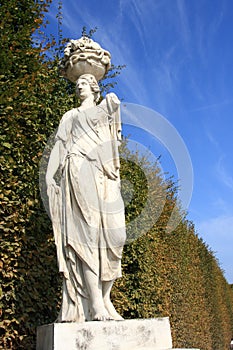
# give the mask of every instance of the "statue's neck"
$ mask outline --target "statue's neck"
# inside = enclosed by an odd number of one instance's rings
[[[79,108],[80,110],[84,110],[92,107],[95,107],[96,105],[95,101],[94,101],[92,96],[85,99],[86,100],[81,101],[81,104]]]

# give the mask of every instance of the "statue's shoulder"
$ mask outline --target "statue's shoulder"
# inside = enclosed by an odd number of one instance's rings
[[[77,108],[74,108],[70,110],[65,113],[62,117],[60,121],[60,125],[65,123],[70,120],[75,116],[76,113],[77,115]]]

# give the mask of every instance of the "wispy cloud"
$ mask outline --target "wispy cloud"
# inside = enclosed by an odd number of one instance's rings
[[[213,135],[209,129],[210,128],[207,128],[206,133],[206,135],[211,144],[219,151],[220,151],[220,146],[218,141],[214,135]]]
[[[146,4],[140,0],[119,0],[115,2],[115,14],[109,11],[104,11],[102,18],[99,14],[97,17],[95,11],[90,11],[90,6],[85,3],[80,4],[76,2],[72,1],[72,6],[68,1],[63,3],[63,26],[69,37],[74,38],[79,37],[81,33],[77,33],[77,30],[81,30],[80,23],[88,28],[99,27],[94,37],[102,46],[111,52],[113,64],[126,64],[126,68],[118,79],[121,84],[121,89],[126,91],[127,95],[131,95],[134,102],[149,105],[148,86],[152,85],[153,89],[149,92],[154,100],[154,93],[156,99],[159,103],[158,107],[165,112],[168,103],[175,94],[176,88],[176,84],[179,80],[179,74],[183,70],[179,68],[182,62],[174,64],[173,56],[175,56],[177,45],[176,41],[168,46],[160,34],[161,19],[165,15],[171,29],[175,26],[175,32],[181,34],[185,41],[185,45],[190,46],[189,41],[189,29],[185,5],[183,0],[177,1],[177,5],[172,5],[173,9],[177,12],[177,16],[171,17],[172,12],[165,6],[163,1],[158,1],[148,0]],[[123,32],[126,23],[132,23],[131,28],[129,25],[129,32]],[[155,45],[161,46],[162,42],[162,51],[157,53],[155,49]],[[158,56],[156,57],[151,56],[152,52]],[[154,65],[154,69],[151,69],[151,65]],[[135,46],[135,41],[139,43]],[[137,53],[137,48],[141,49]]]
[[[191,50],[192,46],[191,45],[190,34],[190,29],[188,17],[186,8],[186,4],[184,0],[177,0],[177,7],[179,18],[178,24],[179,24],[181,36],[182,36],[186,49],[187,52],[190,56],[191,54]]]
[[[222,213],[224,213],[220,215],[223,215],[225,217],[231,217],[231,216],[233,212],[233,208],[229,206],[229,202],[224,199],[226,198],[218,197],[214,200],[213,204],[213,208],[215,208],[219,214]]]
[[[232,191],[233,191],[233,176],[228,172],[224,163],[225,156],[221,156],[218,161],[216,167],[217,175],[219,180],[227,187]]]
[[[195,108],[189,111],[192,111],[190,112],[199,111],[204,111],[210,109],[216,109],[218,107],[224,106],[232,103],[233,101],[233,99],[225,99],[222,101],[218,101],[220,102],[210,104],[206,104],[202,106]]]
[[[146,89],[142,83],[141,77],[136,66],[133,50],[130,49],[130,44],[129,33],[125,34],[124,41],[122,38],[121,24],[123,20],[123,16],[127,15],[135,18],[137,35],[139,35],[143,44],[144,36],[142,20],[140,19],[142,14],[138,4],[133,4],[131,1],[123,3],[116,3],[116,11],[117,15],[111,14],[113,20],[111,21],[108,16],[104,15],[102,19],[98,16],[95,16],[95,12],[90,12],[90,9],[84,4],[80,7],[79,3],[73,2],[72,7],[67,3],[64,3],[63,8],[63,25],[69,32],[69,36],[72,38],[79,38],[81,34],[74,31],[77,30],[77,23],[87,26],[87,29],[97,27],[98,29],[94,36],[94,39],[99,42],[102,46],[110,52],[112,56],[112,63],[121,65],[126,64],[127,68],[122,73],[119,79],[120,79],[123,91],[123,85],[127,93],[132,95],[137,103],[143,100],[145,101],[147,96]],[[128,2],[130,6],[130,13],[125,12],[125,7]],[[119,14],[117,9],[120,9]]]
[[[232,234],[233,236],[233,215],[223,215],[216,217],[206,220],[208,221],[203,221],[198,224],[198,227],[200,231],[204,234],[209,237],[213,237],[217,238],[218,237],[222,239],[224,239],[224,245],[229,243],[228,242],[228,238],[230,243],[231,239]]]
[[[209,140],[213,147],[212,146],[214,154],[215,153],[217,161],[216,162],[212,171],[213,175],[214,173],[218,180],[218,181],[232,191],[233,191],[233,179],[232,172],[230,172],[229,168],[229,164],[227,161],[227,155],[223,152],[222,148],[221,143],[218,137],[212,133],[209,126],[207,127],[206,128],[206,135],[208,140]]]
[[[201,8],[203,7],[198,7],[198,16],[195,16],[195,48],[200,59],[200,63],[208,67],[209,65],[209,55],[211,54],[214,40],[216,35],[218,32],[221,24],[222,24],[226,10],[225,2],[222,1],[215,4],[219,7],[215,12],[215,16],[211,16],[207,22],[206,17],[206,12]]]
[[[232,247],[233,225],[233,215],[222,215],[197,223],[196,222],[196,226],[200,235],[216,254],[216,258],[217,257],[223,270],[226,269],[227,273],[225,275],[229,283],[233,283],[233,276],[232,253]]]
[[[133,24],[134,24],[135,32],[137,32],[142,46],[143,47],[145,52],[147,51],[146,34],[145,26],[144,22],[145,18],[145,4],[144,7],[141,1],[131,1],[130,4],[130,10],[128,11],[128,15],[131,19]]]

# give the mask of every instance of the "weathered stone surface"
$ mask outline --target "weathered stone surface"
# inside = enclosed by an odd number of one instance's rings
[[[130,350],[128,349],[141,350],[152,350],[172,349],[172,343],[169,320],[170,319],[166,318],[146,319],[137,319],[133,320],[96,322],[74,323],[56,323],[38,327],[37,334],[37,350],[116,350]]]

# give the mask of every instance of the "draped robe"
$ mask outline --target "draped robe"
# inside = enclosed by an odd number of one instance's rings
[[[60,187],[50,186],[48,190],[50,209],[57,252],[59,268],[63,275],[63,288],[62,303],[58,321],[72,321],[81,322],[91,319],[91,307],[82,269],[83,262],[103,281],[112,281],[121,276],[121,263],[122,251],[125,240],[125,230],[124,207],[120,191],[119,162],[118,146],[121,133],[121,125],[119,109],[119,101],[115,94],[111,93],[97,106],[82,110],[75,108],[67,112],[61,120],[55,139],[59,144],[60,168],[62,172]]]

